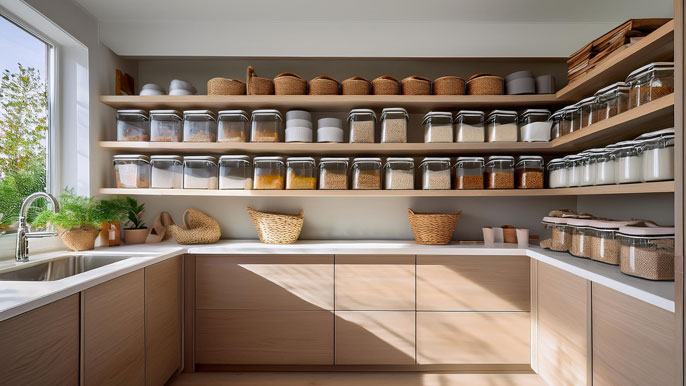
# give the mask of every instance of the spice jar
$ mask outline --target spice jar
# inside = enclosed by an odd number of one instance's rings
[[[207,156],[184,156],[184,189],[206,189],[213,190],[218,188],[218,173],[217,160],[215,157]]]
[[[271,109],[253,110],[251,119],[252,123],[251,130],[251,142],[282,142],[284,137],[283,118],[281,114],[278,110]]]
[[[291,190],[312,190],[316,189],[316,167],[314,158],[310,157],[289,157],[286,161],[287,174],[286,175],[286,189]]]
[[[642,169],[642,181],[647,182],[669,180],[674,180],[674,129],[671,128],[641,136],[638,139],[642,141],[638,148],[640,154]]]
[[[407,136],[408,114],[406,110],[402,108],[386,108],[382,110],[381,121],[381,143],[407,143]]]
[[[240,110],[223,110],[218,113],[218,142],[247,142],[249,133],[249,118],[247,112]]]
[[[551,135],[552,121],[549,119],[551,114],[549,110],[541,109],[529,109],[524,111],[519,120],[519,131],[521,142],[546,142],[550,141]]]
[[[572,218],[567,221],[567,225],[571,228],[571,233],[572,239],[569,250],[569,253],[576,257],[589,258],[591,257],[591,240],[593,232],[589,225],[592,220],[586,219]]]
[[[516,111],[494,110],[488,116],[486,120],[487,138],[487,142],[516,142],[518,138],[517,115]]]
[[[117,128],[117,141],[150,141],[150,125],[148,114],[145,110],[119,110],[116,112]]]
[[[260,190],[280,190],[284,189],[285,181],[285,166],[283,157],[275,156],[263,156],[261,157],[254,157],[253,162],[254,175],[253,182],[253,189]]]
[[[455,170],[456,188],[462,190],[484,189],[484,174],[485,166],[483,157],[458,157],[454,166]]]
[[[576,187],[581,186],[581,180],[582,170],[581,166],[583,157],[578,155],[570,155],[563,158],[565,162],[565,169],[567,176],[567,181],[568,187]]]
[[[486,187],[488,189],[514,189],[514,158],[511,156],[491,156],[485,165]]]
[[[548,164],[546,168],[548,173],[548,186],[551,188],[563,188],[569,186],[567,177],[567,173],[565,165],[565,160],[561,158],[551,160]]]
[[[250,190],[253,186],[253,181],[252,177],[253,173],[252,169],[252,165],[248,156],[244,155],[225,155],[220,157],[219,162],[219,189],[226,190]]]
[[[448,112],[429,112],[424,116],[422,124],[424,129],[424,143],[453,143],[453,129],[452,122],[453,120],[452,113]]]
[[[184,112],[184,133],[183,138],[184,142],[216,142],[217,136],[217,126],[216,115],[212,112],[208,110],[189,110]]]
[[[595,96],[591,96],[583,99],[577,103],[579,110],[579,128],[587,127],[591,125],[597,121],[596,108],[596,102],[597,98]]]
[[[457,114],[454,120],[456,142],[461,143],[480,143],[485,142],[485,135],[484,112],[480,111],[460,110]]]
[[[630,73],[626,80],[630,88],[629,97],[629,109],[636,107],[670,94],[674,92],[674,62],[656,62],[644,66]]]
[[[516,187],[520,189],[543,189],[544,185],[544,162],[542,156],[520,156],[515,166],[516,183]]]
[[[451,182],[450,157],[425,157],[420,164],[420,168],[422,175],[422,190],[449,190],[451,187]],[[483,179],[482,181],[482,188],[483,186]]]
[[[605,148],[600,152],[591,154],[591,161],[595,166],[595,185],[602,185],[615,184],[616,179],[615,172],[615,157],[611,149]]]
[[[618,234],[621,242],[620,253],[620,266],[621,272],[630,275],[652,280],[674,280],[674,227],[645,226],[644,224],[630,225],[620,227]]]
[[[608,119],[621,113],[628,109],[629,92],[629,88],[627,84],[623,82],[618,82],[603,88],[596,92],[595,96],[597,97],[596,108],[596,117],[597,121]]]
[[[559,110],[555,112],[550,116],[551,126],[551,139],[555,139],[562,136],[562,124],[563,110]]]
[[[173,110],[150,110],[150,142],[181,142],[183,139],[183,118],[180,112]]]
[[[591,234],[591,245],[590,256],[592,260],[600,261],[609,264],[616,265],[620,265],[620,241],[617,234],[620,227],[626,225],[631,222],[623,221],[593,220],[589,222]]]
[[[370,109],[354,109],[350,111],[347,120],[348,120],[350,136],[349,141],[351,143],[375,143],[375,135],[376,115],[374,111]]]
[[[143,155],[115,155],[113,163],[114,163],[116,186],[118,188],[149,188],[150,184],[150,161],[148,157]]]
[[[360,190],[372,190],[381,189],[381,158],[372,157],[370,158],[354,158],[352,165],[352,188]]]
[[[620,184],[641,182],[642,176],[642,165],[639,150],[639,146],[642,142],[634,141],[624,141],[618,143],[613,146],[613,152],[615,159],[615,171],[616,183]]]
[[[151,188],[174,189],[183,189],[183,159],[181,156],[171,155],[154,155],[150,157],[151,169],[151,179],[150,184]]]
[[[349,158],[337,158],[332,157],[328,158],[321,158],[319,164],[319,190],[348,190],[348,181],[347,174],[349,162]]]
[[[556,217],[544,217],[542,223],[550,235],[549,239],[543,240],[541,243],[541,247],[549,248],[554,251],[567,252],[571,246],[572,237],[571,230],[572,228],[567,226],[567,222],[570,218]]]
[[[414,189],[414,161],[412,158],[394,157],[388,157],[384,166],[385,174],[385,189],[390,190],[410,190]]]

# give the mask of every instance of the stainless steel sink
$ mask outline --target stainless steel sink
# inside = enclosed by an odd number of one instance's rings
[[[0,274],[0,281],[55,281],[72,276],[101,267],[130,258],[132,256],[92,255],[71,255],[65,257],[43,263],[29,266]]]

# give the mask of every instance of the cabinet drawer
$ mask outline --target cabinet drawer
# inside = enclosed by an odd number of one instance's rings
[[[530,364],[530,312],[417,312],[417,363],[423,365],[432,364]]]
[[[305,256],[275,255],[248,255],[244,256],[196,256],[196,309],[236,309],[305,311],[314,310],[333,310],[334,269],[333,264],[333,255],[309,255]]]
[[[530,259],[525,256],[417,256],[417,310],[422,311],[530,311]]]
[[[335,284],[336,310],[415,310],[415,258],[412,254],[408,256],[362,255],[336,255]]]
[[[355,365],[406,365],[415,363],[415,312],[411,311],[336,311],[335,336],[336,364]]]
[[[333,365],[334,319],[333,313],[329,311],[276,311],[254,310],[198,310],[196,314],[196,362],[200,364],[272,364]]]

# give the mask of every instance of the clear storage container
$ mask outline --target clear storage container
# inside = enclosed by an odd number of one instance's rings
[[[424,143],[453,143],[453,126],[452,124],[453,120],[452,113],[448,112],[429,112],[424,116],[422,124],[424,129]]]
[[[253,188],[257,190],[280,190],[284,189],[285,183],[285,165],[283,157],[275,156],[263,156],[261,157],[255,157],[253,160],[254,175],[253,184]]]
[[[516,188],[523,189],[544,189],[544,162],[542,156],[520,156],[515,166]]]
[[[541,247],[547,248],[555,251],[566,252],[570,249],[572,240],[571,227],[567,227],[568,218],[556,217],[544,217],[542,223],[549,234],[549,238],[541,242]]]
[[[514,158],[511,156],[490,156],[485,165],[486,189],[514,189]]]
[[[116,186],[118,188],[150,188],[150,161],[148,157],[143,155],[115,155],[113,163],[114,163]]]
[[[150,142],[182,142],[183,138],[183,117],[181,113],[175,110],[150,110],[150,123],[151,127],[150,134]]]
[[[317,182],[316,173],[316,166],[314,158],[310,157],[289,157],[286,161],[287,174],[286,177],[286,189],[291,190],[312,190],[316,189]]]
[[[319,190],[346,190],[349,188],[348,183],[348,174],[349,158],[324,157],[320,159],[319,166]]]
[[[613,148],[613,152],[615,159],[615,171],[616,183],[620,184],[641,182],[642,176],[642,165],[639,150],[639,146],[642,142],[634,141],[624,141],[616,144]]]
[[[608,119],[621,113],[628,109],[629,88],[625,82],[618,82],[603,88],[596,92],[595,96],[597,97],[596,108],[596,117],[597,121]]]
[[[183,157],[174,155],[154,155],[150,157],[151,163],[151,188],[174,189],[183,189]]]
[[[604,148],[603,152],[599,152],[591,155],[591,161],[595,166],[595,185],[602,185],[615,184],[616,179],[615,172],[615,157],[613,153],[610,149]]]
[[[460,110],[457,114],[454,120],[456,142],[461,143],[480,143],[485,142],[485,133],[484,112],[480,111]]]
[[[559,110],[551,114],[550,118],[551,124],[551,139],[555,139],[562,136],[562,124],[563,110]]]
[[[591,186],[595,184],[596,174],[596,170],[595,165],[591,156],[591,150],[595,151],[598,149],[591,149],[578,154],[582,157],[581,160],[581,175],[580,186]]]
[[[252,190],[253,182],[252,176],[253,176],[252,164],[249,157],[245,155],[224,155],[219,158],[219,189],[226,190]]]
[[[150,141],[150,124],[148,114],[145,110],[118,110],[116,114],[117,124],[117,141]]]
[[[642,67],[634,71],[627,77],[626,82],[630,86],[629,99],[629,109],[636,107],[670,94],[674,92],[674,62],[655,62]]]
[[[374,143],[375,139],[376,115],[374,111],[370,109],[354,109],[350,111],[347,119],[348,121],[350,135],[349,142],[352,143]]]
[[[516,111],[495,110],[489,114],[486,120],[487,138],[487,142],[517,142],[518,138],[517,115]]]
[[[520,116],[519,123],[520,140],[523,142],[548,142],[551,138],[551,131],[553,122],[550,119],[550,111],[543,109],[528,109]]]
[[[565,160],[561,158],[551,160],[548,164],[546,168],[548,173],[548,186],[551,188],[563,188],[569,186],[567,177],[567,173],[565,165]]]
[[[216,115],[212,112],[208,110],[190,110],[184,112],[184,134],[183,136],[184,142],[216,142],[217,136],[217,124]]]
[[[420,168],[422,175],[422,190],[451,190],[451,172],[450,157],[425,157],[420,164]]]
[[[646,182],[670,180],[674,180],[674,128],[654,132],[651,136],[645,136],[638,148],[640,154],[642,169],[642,181]]]
[[[215,157],[207,156],[184,156],[184,189],[200,189],[213,190],[218,188],[218,171],[217,160]]]
[[[371,157],[373,158],[354,158],[352,165],[352,188],[360,190],[374,190],[381,189],[381,168],[382,164],[380,158]]]
[[[562,136],[566,135],[579,130],[581,126],[580,115],[580,110],[578,105],[574,104],[566,107],[563,110],[563,114],[561,122],[561,132]]]
[[[218,142],[248,142],[250,120],[246,111],[240,110],[223,110],[218,113]]]
[[[253,110],[251,119],[252,123],[251,130],[251,142],[283,142],[284,133],[283,122],[283,118],[281,114],[278,110],[271,109]]]
[[[644,226],[637,225],[629,226],[620,227],[618,234],[621,241],[620,258],[620,266],[621,272],[630,275],[652,280],[674,280],[674,227]]]
[[[454,165],[455,171],[455,179],[456,181],[455,188],[461,190],[465,190],[484,189],[484,177],[485,163],[483,157],[458,157]]]
[[[408,114],[406,110],[402,108],[386,108],[382,110],[381,121],[381,143],[407,143],[407,136]]]
[[[384,166],[385,174],[385,189],[390,190],[410,190],[414,189],[414,161],[412,158],[398,157],[388,157]]]
[[[565,169],[567,176],[567,183],[569,187],[577,187],[581,186],[582,168],[582,156],[578,155],[571,155],[563,158],[565,162]]]
[[[567,224],[571,229],[571,234],[572,238],[569,253],[576,257],[589,258],[591,257],[591,241],[594,231],[588,226],[592,220],[584,219],[568,219]]]
[[[617,234],[620,227],[625,225],[629,222],[623,221],[594,220],[589,223],[591,235],[591,242],[590,259],[614,265],[620,265],[620,250],[621,244]]]
[[[578,102],[580,123],[578,127],[583,128],[591,125],[597,121],[596,108],[596,101],[598,99],[594,96],[585,98]]]

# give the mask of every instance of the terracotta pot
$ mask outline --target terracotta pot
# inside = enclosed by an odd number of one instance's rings
[[[101,224],[100,239],[100,246],[117,246],[121,245],[121,224],[118,222],[104,222]]]
[[[82,228],[75,228],[65,231],[61,234],[61,238],[69,250],[74,251],[94,250],[94,243],[99,233],[98,229],[90,227],[84,227]]]
[[[148,235],[148,231],[147,227],[142,229],[124,229],[124,240],[126,244],[139,244],[144,243]]]

